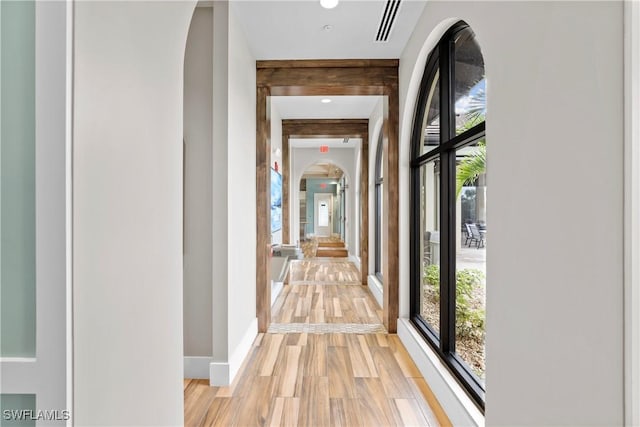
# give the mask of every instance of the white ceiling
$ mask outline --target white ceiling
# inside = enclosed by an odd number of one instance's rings
[[[308,138],[304,139],[294,138],[289,139],[289,146],[295,148],[318,148],[322,145],[326,145],[330,148],[356,148],[361,141],[361,138],[350,138],[347,143],[344,143],[342,138]]]
[[[377,103],[381,97],[377,96],[275,96],[271,98],[273,107],[283,119],[368,119],[373,111]],[[333,102],[324,104],[320,101],[325,98],[329,98]]]
[[[402,1],[398,10],[395,22],[387,42],[380,43],[375,41],[377,30],[387,1],[379,0],[343,0],[333,9],[325,9],[321,7],[318,0],[297,0],[281,1],[259,0],[234,0],[231,7],[243,28],[253,53],[258,60],[274,59],[298,59],[399,58],[425,5],[425,1]],[[327,25],[332,27],[330,31],[322,29]]]

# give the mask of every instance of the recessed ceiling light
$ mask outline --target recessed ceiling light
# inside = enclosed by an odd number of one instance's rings
[[[320,0],[320,2],[321,6],[327,9],[331,9],[336,7],[338,5],[338,1],[340,0]]]
[[[324,98],[320,101],[325,104],[333,102],[332,101],[332,100],[328,98]]]
[[[332,25],[331,25],[328,24],[323,26],[323,30],[328,32],[332,30],[333,29]]]

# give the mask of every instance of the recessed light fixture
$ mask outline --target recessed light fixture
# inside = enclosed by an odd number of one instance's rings
[[[321,101],[322,103],[327,104],[332,102],[332,100],[328,98],[323,98]]]
[[[335,8],[338,4],[339,0],[320,0],[320,3],[323,8],[330,9]]]
[[[331,31],[333,29],[332,25],[331,25],[328,24],[323,26],[323,30],[327,32]]]

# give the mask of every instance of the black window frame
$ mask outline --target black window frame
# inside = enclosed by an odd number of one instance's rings
[[[379,138],[376,151],[375,168],[375,178],[374,197],[375,201],[374,205],[375,225],[375,233],[374,231],[375,243],[374,272],[377,278],[382,281],[382,238],[381,234],[382,216],[382,198],[383,172],[382,168],[383,144],[382,132],[381,131]]]
[[[427,60],[414,115],[412,134],[411,172],[410,287],[411,291],[410,300],[411,320],[425,340],[435,351],[480,409],[484,412],[485,388],[479,379],[455,351],[456,303],[456,229],[455,224],[456,184],[455,180],[456,168],[456,150],[479,141],[485,137],[485,122],[480,123],[456,136],[455,111],[455,38],[460,32],[472,28],[463,21],[459,21],[446,32],[429,55]],[[440,164],[440,289],[440,331],[439,336],[421,316],[422,262],[420,231],[421,205],[421,194],[420,167],[433,160],[439,160]],[[436,76],[439,76],[440,130],[439,145],[434,145],[432,149],[423,154],[423,120],[426,114],[428,94]]]

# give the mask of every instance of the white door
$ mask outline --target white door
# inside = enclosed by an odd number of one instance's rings
[[[67,57],[67,18],[72,6],[70,2],[0,2],[0,31],[3,45],[1,55],[2,67],[0,96],[4,105],[12,105],[16,109],[0,111],[2,122],[2,158],[0,250],[1,266],[2,307],[0,324],[2,332],[0,355],[0,425],[44,425],[66,425],[71,414],[70,391],[67,385],[69,338],[67,311],[70,301],[67,289],[67,216],[68,210],[66,193],[67,163],[66,155],[67,143],[66,123],[69,91],[66,85]]]
[[[314,232],[316,236],[325,237],[331,236],[332,224],[333,201],[332,194],[328,194],[316,193],[314,196]]]

